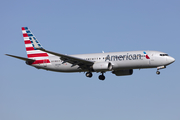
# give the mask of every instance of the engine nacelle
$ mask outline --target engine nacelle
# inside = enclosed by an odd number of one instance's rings
[[[94,63],[92,67],[93,67],[93,70],[97,72],[106,71],[112,70],[113,67],[111,63],[109,62],[97,62],[95,63]]]
[[[112,73],[116,75],[117,76],[121,76],[132,75],[133,73],[133,69],[129,69],[125,70],[121,70],[113,71]]]

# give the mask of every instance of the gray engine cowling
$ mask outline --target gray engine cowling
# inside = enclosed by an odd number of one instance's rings
[[[112,73],[116,75],[117,76],[121,76],[132,75],[133,73],[133,69],[129,69],[125,70],[121,70],[113,71]]]
[[[113,67],[111,63],[109,62],[97,62],[92,65],[94,66],[92,66],[94,71],[99,72],[112,70]]]

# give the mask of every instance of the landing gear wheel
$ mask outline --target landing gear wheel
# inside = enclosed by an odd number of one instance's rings
[[[99,75],[99,79],[101,80],[105,80],[105,76],[103,75]]]
[[[87,72],[86,74],[86,78],[87,77],[91,78],[93,74],[91,72]]]
[[[156,74],[159,75],[160,73],[160,71],[156,71]]]

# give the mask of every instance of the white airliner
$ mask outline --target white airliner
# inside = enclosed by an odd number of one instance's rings
[[[28,27],[22,27],[22,30],[23,36],[28,58],[21,57],[13,55],[7,54],[6,55],[20,59],[26,61],[26,64],[32,66],[36,68],[59,72],[86,72],[86,76],[90,78],[91,76],[92,78],[92,72],[100,72],[99,78],[100,80],[104,80],[105,78],[104,73],[108,71],[110,71],[117,76],[133,75],[133,69],[153,68],[157,68],[157,72],[155,72],[159,75],[160,74],[159,70],[164,68],[168,65],[174,62],[176,60],[172,57],[168,56],[168,54],[162,52],[156,51],[136,51],[118,52],[100,53],[90,54],[68,55],[63,54],[54,52],[44,49],[33,34]]]

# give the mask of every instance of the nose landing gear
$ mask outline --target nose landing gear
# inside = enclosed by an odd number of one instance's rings
[[[158,76],[160,73],[160,71],[157,70],[156,73]]]
[[[158,70],[166,68],[166,66],[159,66],[161,67],[157,67],[157,69],[156,74],[159,75],[160,73],[160,71]]]

